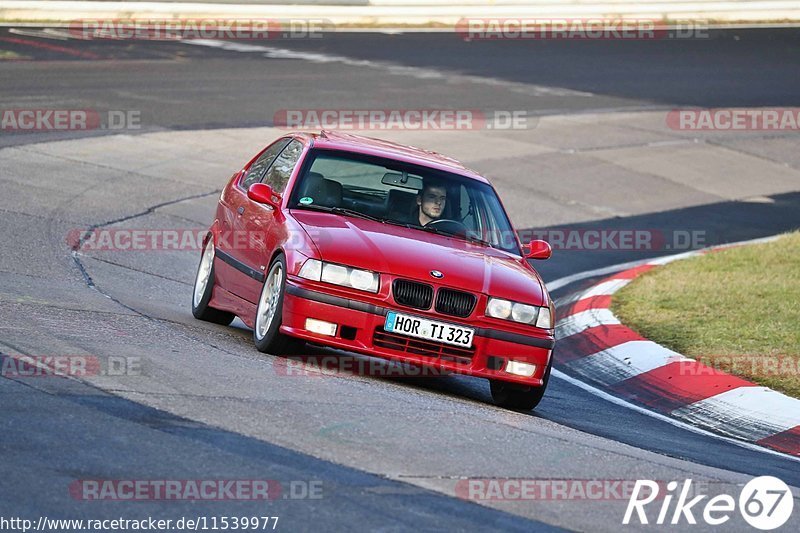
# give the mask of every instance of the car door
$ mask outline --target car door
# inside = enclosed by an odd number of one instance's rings
[[[246,236],[248,244],[239,251],[240,260],[259,275],[252,275],[247,282],[246,292],[241,296],[249,301],[256,302],[260,294],[265,274],[272,254],[283,237],[285,232],[281,217],[276,217],[272,207],[245,198],[242,216],[237,219],[238,226],[235,230]],[[259,181],[270,186],[276,194],[283,195],[290,177],[294,171],[303,153],[304,145],[300,140],[292,139],[271,163]]]
[[[236,183],[221,201],[221,215],[222,233],[218,241],[218,254],[222,260],[219,269],[224,281],[225,289],[248,301],[255,302],[252,292],[261,275],[257,265],[248,264],[246,250],[249,245],[249,238],[244,229],[244,218],[249,215],[248,211],[252,203],[247,196],[249,186],[262,180],[270,166],[286,146],[291,142],[292,138],[282,138],[267,147],[247,169],[243,170]]]

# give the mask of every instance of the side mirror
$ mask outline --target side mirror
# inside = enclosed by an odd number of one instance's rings
[[[281,196],[273,191],[273,190],[270,186],[263,183],[254,183],[249,188],[247,192],[248,198],[258,203],[267,205],[275,209],[279,208],[281,200]]]
[[[532,240],[529,244],[529,251],[524,257],[537,260],[545,260],[550,258],[552,254],[552,249],[548,242],[541,240]]]

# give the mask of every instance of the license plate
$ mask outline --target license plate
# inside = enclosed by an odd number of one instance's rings
[[[384,327],[384,331],[440,342],[466,348],[471,348],[475,331],[471,328],[463,327],[394,312],[388,312]]]

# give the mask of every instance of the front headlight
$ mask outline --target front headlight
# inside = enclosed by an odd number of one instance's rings
[[[378,274],[368,271],[356,269],[350,269],[348,282],[354,288],[361,290],[373,292],[377,292],[379,278]]]
[[[379,284],[379,275],[373,272],[331,263],[324,262],[314,259],[308,259],[302,266],[298,275],[303,278],[315,281],[320,281],[374,293],[378,292]]]
[[[540,307],[506,300],[498,298],[489,298],[486,310],[486,315],[492,317],[532,325],[545,329],[552,329],[552,324],[549,307]]]
[[[322,274],[321,281],[339,285],[347,285],[348,277],[348,268],[340,265],[335,264],[323,263]]]
[[[512,310],[512,303],[506,300],[495,298],[490,298],[487,307],[486,314],[496,318],[507,319],[511,316]]]
[[[515,321],[528,324],[532,323],[537,317],[538,307],[519,303],[512,304],[512,319]]]

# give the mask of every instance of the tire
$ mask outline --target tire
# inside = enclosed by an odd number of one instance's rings
[[[214,283],[214,262],[215,252],[213,240],[210,238],[204,249],[197,271],[193,289],[192,304],[192,314],[197,319],[223,325],[228,325],[234,320],[235,315],[231,313],[213,308],[208,305],[212,295]]]
[[[285,258],[282,253],[274,259],[267,273],[258,302],[253,333],[254,342],[256,347],[260,352],[278,355],[289,353],[302,343],[296,339],[283,334],[279,331],[282,320],[282,315],[286,281],[286,265]]]
[[[529,411],[538,406],[544,396],[549,379],[552,362],[552,355],[551,360],[546,370],[542,386],[527,386],[496,380],[490,380],[490,387],[493,400],[498,406],[514,410]]]

